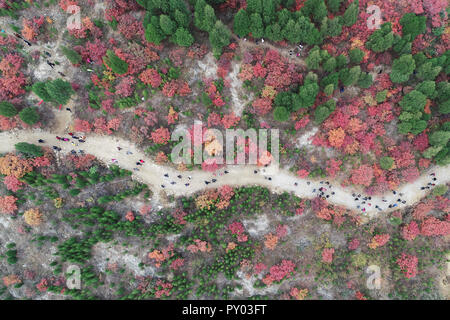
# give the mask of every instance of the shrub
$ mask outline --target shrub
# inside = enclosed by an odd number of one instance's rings
[[[445,185],[440,185],[436,187],[435,187],[432,193],[433,193],[434,196],[442,196],[448,191],[448,187]]]

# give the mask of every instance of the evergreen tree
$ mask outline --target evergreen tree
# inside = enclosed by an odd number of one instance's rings
[[[373,79],[371,74],[366,72],[361,72],[358,82],[358,86],[365,89],[369,88],[372,84],[373,83]]]
[[[300,41],[301,37],[301,31],[300,26],[298,22],[296,23],[291,19],[287,23],[283,32],[284,38],[290,42],[292,43],[296,43]]]
[[[262,14],[263,10],[262,9],[262,0],[247,0],[247,10],[249,14],[255,13]]]
[[[327,0],[327,6],[329,10],[333,13],[337,13],[339,11],[342,0]]]
[[[323,36],[328,37],[333,37],[341,35],[343,23],[342,22],[342,18],[339,16],[336,17],[332,19],[328,19],[326,16],[322,21],[321,29],[320,30]]]
[[[214,27],[210,33],[209,34],[209,39],[213,49],[213,53],[216,58],[220,56],[222,52],[222,48],[230,44],[231,31],[219,20],[217,20]]]
[[[158,45],[166,38],[165,34],[163,32],[160,27],[160,23],[158,17],[153,15],[150,19],[150,23],[146,25],[145,37],[147,41],[155,44]]]
[[[183,12],[177,9],[174,14],[175,20],[177,24],[179,27],[188,28],[190,23],[190,15]]]
[[[308,57],[307,57],[306,61],[308,68],[312,70],[316,70],[319,69],[322,58],[320,54],[320,50],[317,48],[313,48],[309,53]]]
[[[358,48],[356,48],[349,51],[349,57],[351,62],[355,64],[359,64],[363,59],[365,55],[364,51],[363,51]]]
[[[14,105],[9,102],[5,101],[1,101],[0,104],[0,115],[1,115],[8,118],[13,117],[18,114],[18,112]]]
[[[23,109],[19,114],[20,119],[25,123],[29,125],[33,125],[39,121],[39,115],[35,109],[36,108],[29,107],[27,107]]]
[[[330,96],[332,95],[335,89],[333,84],[329,84],[326,86],[325,87],[323,91],[325,95],[329,97]]]
[[[382,52],[387,50],[392,47],[394,40],[394,36],[393,32],[391,28],[391,23],[387,22],[387,23],[382,24],[380,29],[376,30],[370,35],[366,44],[366,48],[367,48],[375,52]]]
[[[301,107],[306,108],[311,107],[314,103],[317,96],[319,92],[319,87],[317,83],[315,82],[307,82],[309,83],[305,84],[299,88],[299,93],[298,97],[301,102]]]
[[[415,89],[419,91],[424,94],[427,98],[432,99],[434,99],[435,98],[437,94],[436,89],[436,85],[434,81],[428,80],[426,81],[424,81],[417,85]]]
[[[385,157],[380,158],[380,167],[385,170],[388,170],[393,166],[394,160],[390,157],[385,156]]]
[[[276,14],[275,16],[276,10],[276,1],[274,0],[262,0],[262,5],[263,11],[262,13],[263,21],[265,25],[269,25],[275,22]]]
[[[32,86],[32,90],[37,96],[43,100],[48,102],[51,101],[51,97],[48,93],[46,89],[45,82],[35,82]]]
[[[419,16],[414,13],[410,12],[404,14],[402,18],[399,21],[400,25],[402,25],[402,33],[404,36],[407,35],[411,35],[412,40],[417,36],[420,34],[425,32],[426,28],[426,17],[424,16]]]
[[[313,20],[318,23],[319,23],[326,17],[327,17],[328,12],[324,0],[314,0],[314,7],[312,12]]]
[[[441,66],[433,66],[433,62],[429,61],[428,62],[422,63],[417,69],[416,77],[421,80],[434,80],[438,75],[441,72],[442,68]]]
[[[266,27],[265,32],[265,37],[270,40],[276,42],[283,40],[284,36],[280,26],[278,23],[276,23]]]
[[[205,10],[206,4],[205,0],[197,0],[194,7],[194,25],[199,29],[203,31],[206,31],[205,27],[204,29],[205,14]]]
[[[403,55],[399,58],[394,60],[392,66],[392,70],[390,74],[390,78],[392,82],[397,83],[402,83],[408,81],[408,80],[410,76],[413,72],[415,68],[415,62],[411,55],[407,55]]]
[[[355,84],[359,79],[361,72],[360,66],[358,65],[359,66],[355,66],[350,69],[342,69],[340,72],[339,77],[341,81],[344,86],[349,86]]]
[[[291,18],[291,13],[285,8],[277,12],[278,20],[278,24],[279,24],[281,28],[285,28],[284,27],[288,22]]]
[[[276,107],[274,110],[273,115],[275,120],[280,122],[284,122],[288,120],[290,115],[287,109],[286,108],[281,106],[282,107]]]
[[[214,10],[210,5],[206,5],[204,9],[204,16],[203,27],[205,31],[210,32],[214,27],[215,23],[217,20]]]
[[[188,47],[192,45],[194,41],[194,39],[192,35],[190,34],[188,30],[182,27],[179,27],[173,36],[173,42],[180,46]]]
[[[104,64],[111,68],[112,71],[118,74],[125,74],[128,70],[128,63],[125,61],[121,59],[111,50],[107,50],[107,52],[103,59]]]
[[[250,26],[249,16],[248,18],[247,11],[244,9],[240,9],[234,17],[234,23],[233,25],[234,33],[241,37],[243,37],[247,36],[250,31],[249,24]]]
[[[345,26],[351,26],[356,23],[358,17],[359,11],[359,0],[354,0],[348,7],[345,12],[343,16],[343,22]]]
[[[71,63],[75,65],[80,63],[82,59],[81,55],[76,51],[71,49],[64,46],[62,46],[61,49],[63,53]]]
[[[328,117],[334,110],[336,105],[336,101],[333,99],[331,99],[316,108],[315,113],[315,117],[314,121],[318,124],[321,124],[324,120],[328,118]]]
[[[167,36],[171,35],[175,32],[176,28],[176,26],[175,22],[171,20],[171,18],[167,15],[162,14],[161,16],[160,14],[160,27],[163,33]]]
[[[401,54],[407,54],[411,53],[412,44],[411,41],[411,35],[407,35],[403,37],[398,36],[400,35],[395,34],[394,37],[392,48],[396,53]]]
[[[36,157],[40,157],[44,155],[44,153],[41,147],[33,144],[30,144],[25,142],[21,142],[16,144],[15,143],[15,148],[17,151],[22,153],[26,155],[27,156]]]
[[[344,55],[342,54],[336,57],[336,67],[339,69],[347,65],[348,64],[347,57]]]
[[[323,65],[323,67],[324,71],[329,72],[331,72],[335,70],[336,66],[336,59],[333,57],[332,57],[327,60],[326,61]]]
[[[261,16],[257,13],[254,13],[250,15],[250,31],[252,34],[253,38],[259,38],[263,37],[264,33],[264,28]]]
[[[412,91],[405,95],[399,103],[399,104],[402,108],[402,110],[410,112],[423,112],[426,104],[426,97],[424,94],[417,90],[412,90]]]
[[[51,98],[50,101],[65,105],[70,99],[72,94],[74,93],[74,91],[70,83],[65,81],[61,79],[54,79],[56,80],[46,82],[45,84],[45,88],[47,92]]]

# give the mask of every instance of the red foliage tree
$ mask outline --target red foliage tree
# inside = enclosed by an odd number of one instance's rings
[[[151,133],[151,137],[155,144],[167,144],[170,138],[170,133],[168,129],[166,128],[160,127],[160,128],[155,130]]]
[[[244,234],[245,229],[242,223],[237,221],[232,223],[228,226],[228,229],[232,234],[237,236],[237,240],[240,242],[245,242],[248,240],[248,236]]]
[[[421,225],[421,234],[427,236],[442,236],[449,235],[450,233],[450,222],[448,221],[442,221],[432,216],[430,216],[425,219]]]
[[[361,185],[368,186],[371,184],[373,177],[373,168],[367,165],[361,165],[358,169],[353,169],[352,173],[351,178],[352,183]]]
[[[355,250],[359,247],[360,243],[360,241],[356,238],[355,238],[351,240],[348,245],[348,249],[351,250]]]
[[[121,79],[119,83],[116,86],[116,91],[115,93],[120,96],[127,97],[131,96],[134,90],[133,85],[134,87],[135,82],[134,78],[132,76],[128,76]]]
[[[396,261],[403,273],[405,274],[406,278],[412,278],[416,276],[417,272],[418,258],[415,256],[410,255],[405,253],[402,253],[400,257],[398,257]]]
[[[254,100],[252,104],[252,106],[254,110],[255,113],[262,116],[270,112],[272,108],[272,100],[268,98],[259,98],[255,100]]]
[[[233,111],[232,113],[224,115],[222,119],[222,123],[224,127],[228,129],[228,128],[236,126],[239,122],[240,121],[240,117],[236,116]]]
[[[21,189],[20,188],[24,184],[14,176],[9,175],[4,178],[3,182],[8,190],[15,192],[16,192]]]
[[[74,124],[74,129],[76,132],[80,132],[87,133],[91,132],[92,128],[92,126],[87,120],[75,119]]]
[[[419,227],[415,221],[411,221],[410,223],[402,228],[402,237],[406,240],[410,241],[415,239],[418,234],[419,236],[420,232]]]
[[[139,79],[144,83],[148,85],[150,85],[154,88],[159,87],[162,81],[162,79],[159,73],[154,69],[146,69],[146,70],[142,72],[139,76]]]
[[[96,159],[95,156],[88,154],[79,156],[71,155],[68,157],[70,161],[74,163],[75,167],[78,169],[84,169],[88,168],[92,166],[92,162]]]
[[[288,260],[282,260],[282,261],[279,265],[275,265],[270,268],[269,272],[263,280],[263,281],[266,285],[270,285],[273,282],[279,282],[285,278],[289,278],[291,275],[295,270],[295,265],[292,261]]]
[[[309,116],[306,116],[304,117],[295,123],[295,130],[300,130],[302,128],[306,127],[306,126],[310,121]]]
[[[332,263],[333,259],[333,255],[335,251],[335,249],[333,248],[324,248],[322,252],[322,262],[327,263]]]
[[[428,148],[429,145],[428,136],[426,133],[422,133],[418,135],[417,135],[413,142],[415,149],[421,152]]]
[[[402,178],[408,182],[412,182],[417,179],[420,175],[420,174],[419,170],[415,167],[408,167],[408,168],[402,171]]]
[[[127,39],[129,40],[137,37],[140,38],[144,35],[144,29],[141,21],[138,21],[134,16],[129,13],[127,13],[120,16],[119,15],[118,23],[117,27],[119,32]]]
[[[15,210],[17,210],[16,200],[17,201],[18,200],[16,197],[12,196],[3,196],[5,197],[0,197],[0,212],[8,214],[13,214]]]

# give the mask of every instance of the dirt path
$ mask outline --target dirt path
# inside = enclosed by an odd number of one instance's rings
[[[86,153],[94,155],[101,161],[108,165],[113,163],[112,159],[116,159],[119,166],[133,172],[133,178],[149,185],[155,193],[163,192],[177,196],[187,196],[207,188],[214,188],[224,185],[241,186],[258,185],[270,188],[273,192],[280,193],[285,191],[294,193],[301,198],[312,198],[317,196],[319,187],[327,188],[326,194],[330,195],[327,200],[331,203],[357,210],[365,209],[363,213],[370,217],[374,216],[381,211],[385,212],[395,210],[415,203],[425,196],[430,190],[421,190],[421,186],[427,185],[431,179],[430,172],[436,173],[437,181],[433,181],[436,185],[450,182],[450,166],[434,168],[425,173],[414,182],[400,187],[397,191],[397,195],[390,193],[383,196],[376,196],[364,204],[354,201],[351,189],[338,186],[330,188],[324,181],[321,185],[319,181],[298,178],[286,170],[273,167],[261,168],[249,165],[241,166],[230,166],[226,167],[227,175],[222,169],[215,173],[211,173],[199,170],[181,172],[166,166],[162,166],[152,162],[136,145],[120,138],[91,134],[87,138],[85,143],[74,146],[69,142],[60,141],[56,139],[56,133],[38,130],[17,130],[0,133],[0,153],[14,152],[14,144],[20,142],[37,143],[37,139],[44,139],[46,147],[59,146],[65,154],[73,149],[77,150],[82,149]],[[146,162],[141,166],[135,165],[141,158]],[[405,205],[397,200],[402,192],[401,199],[405,201]],[[388,209],[388,205],[396,203],[396,207]],[[60,136],[70,137],[61,132]],[[124,149],[118,151],[118,146]],[[127,150],[133,153],[127,155]],[[132,170],[139,167],[139,171]],[[374,207],[378,205],[380,209]]]

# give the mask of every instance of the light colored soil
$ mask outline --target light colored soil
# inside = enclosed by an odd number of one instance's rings
[[[277,47],[269,43],[267,40],[263,43],[259,40],[258,44],[255,42],[248,39],[245,42],[243,38],[239,39],[235,34],[233,37],[238,43],[242,53],[252,48],[266,48],[274,50],[278,52],[290,62],[306,67],[306,63],[302,57],[298,57],[294,54],[290,55],[288,51],[295,48],[295,46],[291,45],[285,48]]]
[[[242,82],[238,77],[238,76],[240,69],[240,64],[238,63],[233,63],[233,66],[231,71],[229,75],[229,78],[231,81],[230,89],[232,98],[232,107],[235,114],[240,117],[242,114],[244,107],[247,102],[243,99],[242,99],[240,94],[239,92],[242,87]]]

